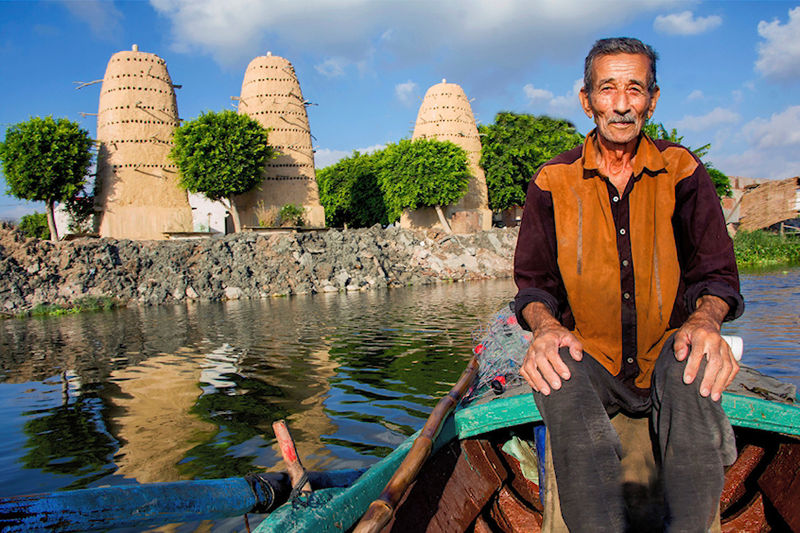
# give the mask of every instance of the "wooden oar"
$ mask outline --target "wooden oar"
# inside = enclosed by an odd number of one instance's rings
[[[472,383],[478,370],[478,359],[476,354],[471,360],[455,385],[446,396],[440,400],[429,417],[405,458],[392,477],[377,500],[373,501],[364,515],[355,528],[353,533],[376,533],[382,530],[391,519],[394,510],[430,455],[433,443],[436,439],[445,420],[455,408]]]

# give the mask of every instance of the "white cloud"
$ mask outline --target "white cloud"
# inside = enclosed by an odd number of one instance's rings
[[[689,115],[685,116],[672,125],[680,131],[705,131],[719,126],[736,123],[741,119],[740,115],[735,112],[724,108],[718,107],[704,115],[697,116]]]
[[[121,23],[123,16],[121,12],[114,6],[113,2],[98,0],[85,0],[81,1],[61,0],[62,5],[68,9],[72,15],[88,24],[92,32],[97,38],[108,41],[113,41],[119,38],[122,31],[122,27]]]
[[[523,87],[523,91],[528,100],[529,106],[538,109],[545,109],[549,112],[562,115],[568,114],[576,111],[579,107],[579,101],[578,94],[583,85],[583,78],[578,78],[573,84],[572,88],[563,95],[556,95],[548,90],[537,88],[531,84],[527,84]]]
[[[787,107],[784,111],[772,115],[769,119],[757,118],[751,121],[743,127],[742,131],[752,144],[759,148],[771,148],[794,147],[800,151],[800,129],[798,125],[800,121],[800,105]]]
[[[697,35],[714,29],[721,25],[722,21],[721,17],[716,15],[712,15],[705,17],[695,17],[691,11],[682,11],[684,12],[667,15],[661,15],[656,17],[653,24],[654,29],[658,32],[673,35]]]
[[[757,45],[758,55],[755,65],[756,70],[762,73],[765,77],[780,80],[792,80],[800,78],[800,7],[789,10],[789,19],[784,26],[777,19],[770,22],[760,21],[758,25],[758,33],[765,40]]]
[[[345,72],[345,68],[351,63],[348,59],[340,57],[331,57],[319,64],[315,65],[315,70],[324,76],[332,78],[344,76]]]
[[[353,151],[337,150],[324,148],[322,149],[317,149],[315,153],[315,166],[317,169],[321,169],[331,165],[346,157],[352,156]],[[357,148],[354,150],[365,155],[385,148],[386,144],[378,144],[362,148]]]
[[[307,0],[303,2],[249,0],[150,0],[154,9],[172,23],[173,48],[182,51],[198,50],[210,54],[220,63],[231,65],[264,53],[266,42],[275,51],[348,58],[354,64],[367,58],[377,49],[376,59],[392,61],[394,67],[411,65],[428,56],[431,49],[442,48],[459,51],[436,59],[454,79],[464,79],[476,70],[476,65],[492,65],[504,72],[517,71],[520,60],[531,61],[530,51],[544,47],[561,56],[586,49],[587,39],[576,39],[575,35],[590,35],[600,30],[616,28],[644,13],[650,13],[668,4],[669,0],[631,3],[625,0],[612,0],[588,3],[581,0],[537,0],[500,0],[490,3],[479,0],[444,0],[426,3],[412,2],[375,2],[371,0]],[[496,83],[497,79],[485,79],[486,83]]]
[[[400,102],[409,107],[418,102],[418,85],[410,79],[409,81],[395,85],[395,94]]]
[[[687,97],[687,101],[691,101],[700,100],[704,98],[704,94],[702,90],[696,89],[695,88]]]
[[[788,107],[782,111],[771,115],[768,119],[762,118],[753,119],[741,128],[741,137],[749,148],[737,151],[735,144],[729,147],[720,146],[724,152],[727,147],[727,152],[717,156],[716,147],[712,147],[714,163],[726,173],[739,176],[781,179],[800,175],[800,131],[797,127],[800,117],[800,105]]]

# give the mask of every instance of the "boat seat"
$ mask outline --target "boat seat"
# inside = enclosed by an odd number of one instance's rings
[[[654,457],[648,418],[634,418],[618,412],[611,420],[620,438],[622,445],[622,472],[626,501],[635,531],[660,531],[662,525],[660,521],[663,516],[663,496],[660,486],[658,469]],[[545,439],[544,477],[543,482],[545,496],[542,529],[542,533],[570,533],[562,518],[553,466],[549,435],[548,433]],[[719,509],[710,530],[713,533],[722,533]]]

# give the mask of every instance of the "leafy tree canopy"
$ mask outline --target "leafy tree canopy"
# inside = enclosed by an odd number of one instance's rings
[[[418,139],[414,141],[403,140],[395,144],[388,144],[381,154],[378,170],[378,181],[383,192],[389,224],[398,219],[404,209],[416,209],[422,207],[440,207],[455,203],[463,197],[467,190],[470,177],[467,164],[467,154],[463,149],[448,141],[440,141],[432,139]]]
[[[570,122],[562,119],[509,112],[500,112],[496,116],[493,124],[480,126],[479,131],[482,137],[482,155],[480,163],[486,173],[489,201],[489,207],[493,210],[504,210],[524,203],[528,184],[538,168],[553,157],[582,143],[583,137]]]
[[[319,187],[320,201],[325,210],[326,222],[327,226],[342,226],[346,224],[355,227],[366,227],[378,223],[384,225],[389,224],[383,194],[378,183],[378,166],[383,151],[371,154],[364,154],[354,151],[353,155],[342,160],[317,172],[317,179]]]
[[[678,134],[677,130],[673,128],[669,131],[660,123],[647,122],[643,128],[644,132],[653,139],[661,139],[680,144],[682,143],[684,137]],[[704,161],[704,164],[715,186],[717,194],[720,198],[725,197],[730,197],[732,194],[729,177],[719,170],[713,167],[711,162]],[[710,150],[711,144],[708,143],[697,148],[686,147],[691,151],[701,160],[705,158]]]
[[[268,131],[250,117],[228,110],[203,113],[197,118],[185,123],[175,130],[173,147],[169,155],[179,168],[181,176],[180,185],[191,192],[204,194],[212,200],[227,199],[230,203],[236,231],[240,230],[238,212],[231,197],[251,191],[262,179],[262,170],[267,160],[275,155],[274,149],[268,145]]]
[[[58,236],[56,231],[53,212],[55,203],[74,198],[83,189],[92,158],[91,150],[93,142],[88,133],[77,124],[64,118],[58,119],[49,116],[44,118],[36,117],[10,127],[6,131],[5,141],[0,144],[0,157],[9,194],[21,199],[45,202],[51,239],[57,240]]]

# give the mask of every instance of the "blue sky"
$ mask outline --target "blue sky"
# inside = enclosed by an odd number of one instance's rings
[[[177,95],[180,118],[192,119],[204,111],[231,108],[231,96],[238,96],[248,61],[269,51],[289,59],[295,66],[305,98],[315,104],[308,110],[319,169],[345,155],[409,137],[426,88],[445,78],[464,87],[479,123],[491,123],[497,111],[508,110],[568,118],[585,134],[593,125],[579,110],[576,93],[586,52],[597,38],[622,35],[639,37],[659,52],[658,79],[662,94],[654,119],[678,130],[689,147],[712,143],[709,161],[731,176],[783,178],[800,174],[800,2],[727,2],[523,0],[337,0],[254,0],[0,1],[0,136],[11,125],[35,116],[53,115],[77,121],[94,136],[96,131],[96,114],[100,84],[75,90],[75,83],[102,79],[109,56],[136,43],[141,51],[156,53],[165,59],[174,83],[183,84]],[[15,219],[43,206],[1,195],[0,219]]]

